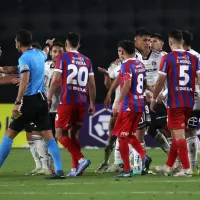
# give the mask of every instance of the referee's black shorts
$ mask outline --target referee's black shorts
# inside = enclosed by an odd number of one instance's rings
[[[28,126],[30,126],[30,123],[34,123],[37,127],[38,132],[39,131],[50,130],[51,128],[48,111],[48,106],[46,97],[44,93],[39,93],[34,95],[28,96],[24,96],[23,99],[22,105],[20,110],[21,110],[22,115],[15,119],[10,123],[9,128],[15,131],[20,132],[24,129],[27,129]]]

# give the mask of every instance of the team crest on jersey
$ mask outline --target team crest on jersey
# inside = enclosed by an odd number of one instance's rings
[[[156,62],[154,61],[152,61],[152,66],[156,66]]]

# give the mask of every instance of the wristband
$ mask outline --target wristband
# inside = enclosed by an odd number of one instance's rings
[[[156,98],[155,100],[152,96],[151,101],[152,102],[156,102]]]
[[[22,103],[16,100],[15,103],[15,105],[20,105]]]

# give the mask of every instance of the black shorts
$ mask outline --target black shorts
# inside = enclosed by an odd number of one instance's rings
[[[29,124],[25,126],[25,131],[29,133],[32,133],[34,131],[39,131],[36,125],[32,122],[30,123]]]
[[[20,132],[24,129],[26,130],[29,125],[30,127],[30,123],[32,122],[37,126],[37,130],[39,131],[50,130],[51,128],[48,111],[48,106],[46,96],[43,94],[38,93],[38,94],[33,95],[29,96],[24,96],[23,99],[22,105],[20,110],[22,114],[22,115],[15,119],[10,123],[9,128],[15,131]]]
[[[145,98],[145,111],[144,111],[140,121],[138,125],[137,129],[139,129],[149,126],[150,120],[151,122],[150,113],[149,107]]]
[[[200,110],[193,110],[190,117],[188,121],[188,128],[191,129],[197,129],[197,127],[200,117]]]
[[[167,109],[164,103],[160,104],[156,104],[156,107],[155,112],[153,112],[149,109],[150,110],[151,124],[153,124],[154,125],[156,129],[162,128],[165,124],[166,126],[167,120]],[[150,104],[147,105],[150,107]]]

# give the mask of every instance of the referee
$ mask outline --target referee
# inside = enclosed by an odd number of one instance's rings
[[[60,179],[65,178],[62,168],[62,163],[59,148],[52,134],[48,113],[48,107],[47,100],[44,94],[44,64],[47,56],[43,51],[31,48],[32,39],[32,35],[29,31],[25,30],[21,30],[17,32],[15,41],[17,50],[22,52],[22,56],[18,60],[19,63],[18,68],[20,79],[21,79],[19,87],[18,93],[12,113],[13,120],[10,125],[3,138],[2,142],[0,146],[0,168],[3,163],[7,157],[10,151],[12,146],[13,140],[16,136],[32,122],[36,125],[41,133],[52,156],[55,164],[55,174],[47,178],[54,179]]]

